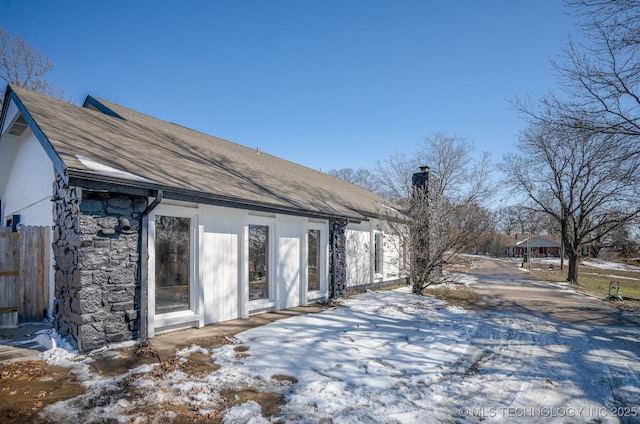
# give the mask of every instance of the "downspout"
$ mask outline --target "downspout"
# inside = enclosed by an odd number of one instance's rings
[[[140,309],[139,332],[139,338],[142,344],[146,345],[148,337],[148,265],[149,257],[148,248],[149,242],[148,238],[149,214],[160,204],[163,199],[163,190],[157,190],[155,199],[142,213],[141,219],[140,258],[141,263],[140,270]]]

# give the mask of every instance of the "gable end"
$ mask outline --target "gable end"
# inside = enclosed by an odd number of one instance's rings
[[[8,106],[10,101],[13,101],[24,121],[31,130],[53,164],[55,171],[66,180],[68,180],[67,173],[67,168],[63,161],[33,118],[29,113],[23,103],[9,85],[5,95],[5,102],[3,106],[3,111],[1,116],[0,129],[4,127],[7,112],[9,108]]]

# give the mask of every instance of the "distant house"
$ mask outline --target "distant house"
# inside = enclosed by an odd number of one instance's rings
[[[534,257],[559,257],[560,255],[561,243],[559,237],[549,236],[531,235],[516,243],[515,246],[515,256],[522,257],[525,253],[529,253]]]
[[[0,215],[5,225],[19,218],[20,224],[51,227],[52,243],[49,314],[57,331],[83,352],[114,342],[150,338],[159,333],[186,327],[197,327],[272,310],[284,309],[340,296],[352,288],[402,281],[405,277],[399,265],[404,259],[397,246],[398,236],[387,231],[383,219],[394,208],[382,198],[350,183],[250,148],[169,123],[89,95],[81,108],[18,87],[8,86],[0,118]]]

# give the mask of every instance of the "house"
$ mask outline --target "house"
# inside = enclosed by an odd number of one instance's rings
[[[89,95],[81,107],[8,85],[0,118],[0,213],[3,223],[50,227],[52,244],[48,315],[52,318],[55,329],[81,351],[89,351],[113,342],[150,338],[161,332],[210,324],[342,296],[347,290],[404,280],[401,264],[405,259],[397,235],[386,229],[384,218],[393,212],[393,206],[371,192],[331,176],[243,146],[176,125]]]
[[[560,257],[561,243],[559,238],[554,236],[530,235],[515,244],[515,255],[519,257],[529,252],[534,257]]]

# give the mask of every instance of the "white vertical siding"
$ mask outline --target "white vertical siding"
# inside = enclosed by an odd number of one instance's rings
[[[205,258],[203,275],[205,320],[205,324],[213,323],[237,318],[240,316],[239,307],[239,267],[241,223],[239,219],[229,214],[225,214],[223,208],[201,207],[205,224],[203,249]]]
[[[300,305],[301,271],[300,261],[301,237],[280,237],[278,244],[278,255],[277,276],[279,308],[284,309]]]
[[[402,237],[385,231],[383,223],[375,220],[358,224],[349,224],[346,231],[347,257],[346,263],[347,267],[347,289],[374,283],[396,280],[405,276],[402,269],[403,261]],[[382,274],[374,273],[375,234],[382,234],[383,245],[381,250],[382,254]]]
[[[369,223],[361,224],[349,224],[346,231],[346,255],[347,277],[347,287],[349,288],[372,283],[372,234]]]
[[[284,309],[300,305],[302,285],[307,280],[301,275],[306,272],[306,268],[302,260],[303,248],[306,250],[306,243],[305,245],[307,227],[306,226],[306,219],[295,217],[279,215],[277,221],[277,253],[276,257],[277,287],[278,309]]]
[[[182,315],[185,326],[197,319],[206,324],[246,317],[252,313],[289,308],[327,298],[328,288],[328,266],[329,222],[278,214],[268,214],[229,208],[204,205],[183,208],[165,205],[158,208],[157,213],[197,214],[193,221],[198,225],[198,254],[197,287],[194,291],[200,298],[193,303],[200,306],[190,315],[186,313]],[[397,246],[399,237],[384,233],[377,221],[352,223],[346,229],[346,243],[347,287],[351,288],[399,278],[399,256]],[[269,299],[248,301],[248,226],[253,225],[269,225],[269,275],[271,283]],[[321,231],[320,263],[319,273],[321,290],[312,292],[307,291],[308,237],[309,228]],[[383,274],[374,274],[374,262],[373,251],[375,234],[383,233]],[[174,327],[180,324],[176,321],[157,317],[160,323]]]
[[[27,133],[20,142],[17,148],[12,168],[7,179],[0,187],[0,196],[4,205],[4,220],[14,214],[21,214],[21,223],[27,225],[52,227],[53,223],[51,198],[53,191],[54,172],[52,163],[37,139],[28,129]]]
[[[0,197],[4,216],[0,216],[0,225],[4,225],[7,219],[16,214],[21,215],[21,224],[33,226],[46,226],[53,229],[53,218],[51,197],[53,192],[54,172],[53,165],[40,143],[28,128],[22,138],[15,138],[5,134],[0,145]],[[48,284],[49,288],[48,310],[50,318],[54,299],[54,263],[55,259],[52,248],[49,255],[50,261]],[[17,110],[13,104],[7,116],[7,124]]]
[[[402,257],[402,252],[401,237],[391,234],[384,234],[384,254],[383,277],[384,281],[389,280],[397,279],[401,277]]]

